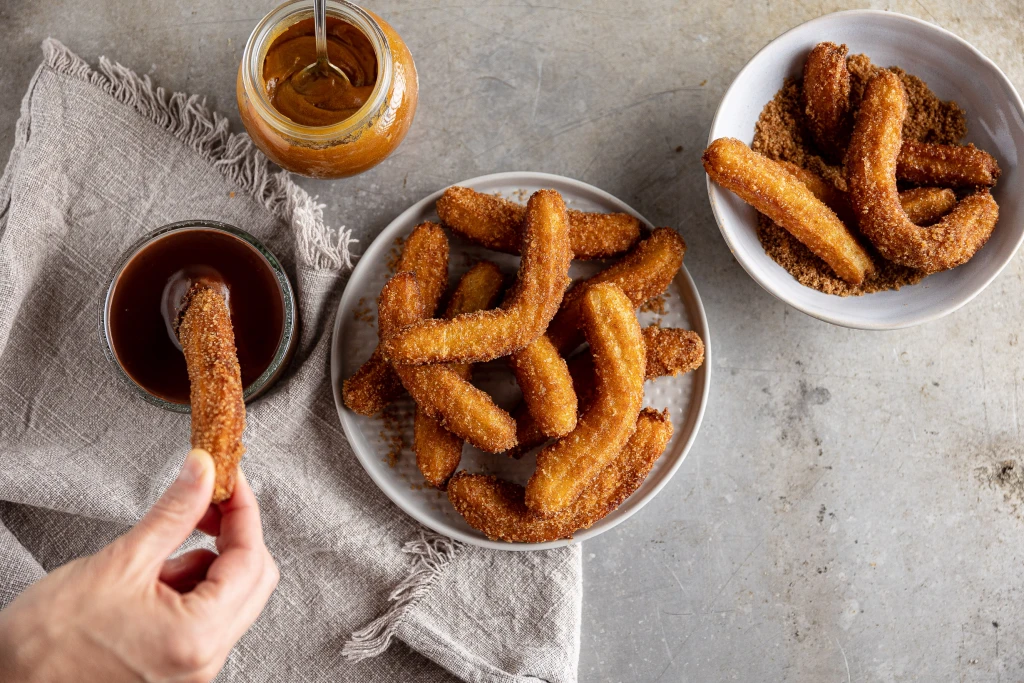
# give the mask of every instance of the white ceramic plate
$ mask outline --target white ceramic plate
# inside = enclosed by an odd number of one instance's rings
[[[611,514],[570,540],[531,545],[494,542],[470,527],[452,507],[443,493],[424,486],[412,452],[412,401],[406,396],[397,406],[403,416],[398,428],[386,425],[380,416],[368,418],[345,409],[340,396],[342,380],[352,375],[376,347],[376,298],[391,273],[387,265],[394,250],[396,238],[405,238],[420,222],[437,219],[434,207],[440,191],[410,207],[383,230],[358,261],[339,304],[332,341],[331,372],[335,402],[344,431],[360,463],[385,494],[410,516],[438,533],[479,546],[511,550],[534,550],[554,547],[596,536],[631,516],[660,491],[682,463],[695,438],[704,413],[710,386],[710,342],[707,320],[696,288],[684,266],[670,288],[666,314],[640,313],[641,324],[647,325],[660,316],[663,326],[684,327],[696,331],[704,341],[706,357],[702,368],[682,376],[655,380],[645,385],[645,405],[669,409],[675,432],[671,442],[640,489]],[[461,185],[522,202],[536,189],[553,188],[560,192],[570,208],[604,212],[628,212],[643,219],[622,201],[588,184],[560,176],[537,173],[498,173],[465,181]],[[482,452],[466,444],[460,468],[471,471],[493,473],[525,485],[535,465],[534,453],[518,461],[506,457]],[[500,405],[510,410],[519,402],[519,389],[502,359],[477,366],[473,382],[490,393]],[[489,251],[452,237],[449,272],[452,284],[476,261],[484,257],[498,263],[507,274],[514,274],[519,258]],[[603,267],[599,262],[575,262],[570,273],[575,278],[592,274]],[[389,462],[390,439],[398,433],[405,442],[396,462]]]
[[[1022,173],[1017,155],[1024,149],[1024,105],[1011,83],[995,64],[969,44],[948,31],[918,19],[885,11],[860,10],[829,14],[796,27],[772,41],[749,61],[729,88],[718,109],[708,141],[731,136],[751,144],[756,120],[765,104],[773,98],[787,76],[800,76],[807,53],[821,40],[847,44],[851,54],[866,53],[877,66],[898,66],[924,80],[939,98],[956,100],[967,113],[968,132],[966,139],[995,156],[1003,172],[993,193],[1000,207],[1000,219],[989,242],[969,263],[952,270],[930,276],[915,286],[857,297],[837,297],[803,286],[766,254],[756,235],[757,213],[733,194],[708,181],[711,204],[723,236],[740,264],[763,288],[800,311],[834,324],[863,329],[895,329],[931,321],[958,309],[979,294],[1005,267],[1024,239],[1024,198],[1021,193]]]

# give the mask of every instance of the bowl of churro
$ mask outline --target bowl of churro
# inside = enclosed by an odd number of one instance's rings
[[[339,305],[332,346],[331,373],[338,414],[356,459],[380,490],[412,517],[440,534],[485,547],[520,550],[544,549],[590,538],[627,519],[662,489],[680,466],[696,436],[709,393],[708,326],[696,287],[685,270],[686,241],[673,227],[654,228],[620,200],[580,181],[539,173],[503,173],[467,180],[422,199],[394,220],[360,258]]]
[[[793,28],[761,49],[738,74],[718,107],[703,160],[712,208],[723,236],[740,265],[767,291],[802,312],[833,324],[862,329],[896,329],[933,321],[967,304],[998,276],[1024,240],[1024,204],[1018,191],[1023,176],[1017,160],[1024,149],[1024,105],[1010,81],[990,59],[951,32],[916,18],[882,11],[858,10],[827,15]]]

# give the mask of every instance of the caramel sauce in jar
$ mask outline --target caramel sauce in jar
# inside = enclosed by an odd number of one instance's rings
[[[389,24],[373,13],[346,2],[332,0],[327,3],[328,52],[331,62],[347,74],[349,82],[325,78],[312,88],[296,89],[293,82],[297,73],[315,60],[312,11],[307,2],[294,0],[269,13],[255,29],[246,46],[235,87],[242,121],[255,144],[274,162],[289,171],[317,178],[337,178],[359,174],[380,163],[402,142],[411,124],[417,104],[418,82],[414,61],[405,43]]]

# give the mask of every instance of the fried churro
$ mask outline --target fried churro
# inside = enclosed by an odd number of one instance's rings
[[[526,490],[521,486],[490,476],[460,472],[450,482],[447,495],[452,504],[471,526],[483,532],[488,538],[512,542],[539,543],[571,537],[577,531],[588,528],[614,510],[639,488],[666,447],[672,435],[672,425],[667,413],[645,408],[637,417],[633,434],[615,457],[565,510],[548,519],[538,517],[526,506]]]
[[[633,432],[642,401],[646,359],[643,337],[634,311],[635,306],[618,285],[609,281],[589,287],[580,305],[585,333],[594,359],[597,381],[594,397],[572,432],[538,454],[537,467],[526,488],[526,505],[534,512],[543,516],[553,515],[570,505],[616,455]]]
[[[588,290],[599,283],[610,282],[618,285],[636,308],[665,291],[681,267],[686,250],[686,243],[675,230],[666,227],[656,229],[647,239],[639,243],[621,260],[588,279],[576,282],[566,293],[561,306],[548,328],[547,333],[555,347],[564,355],[572,352],[583,342],[581,304]]]
[[[973,187],[988,187],[995,184],[1000,174],[1000,169],[996,160],[988,153],[971,145],[949,145],[921,142],[913,140],[904,140],[900,149],[896,165],[896,179],[924,185],[958,188]]]
[[[916,225],[924,225],[934,222],[951,211],[957,203],[956,194],[950,188],[926,187],[907,189],[899,192],[900,205],[910,221]]]
[[[901,205],[911,221],[917,225],[927,224],[941,217],[950,211],[956,203],[956,194],[948,188],[921,187],[900,191],[899,196]],[[820,200],[834,212],[847,226],[857,226],[856,217],[850,205],[847,193],[812,171],[798,166],[790,162],[779,162],[782,166],[799,180]]]
[[[646,350],[645,379],[650,380],[666,376],[675,376],[692,371],[700,367],[704,359],[704,344],[698,334],[690,330],[675,328],[663,328],[657,325],[651,325],[642,330]]]
[[[951,213],[932,226],[921,228],[911,222],[900,204],[896,183],[897,160],[902,144],[902,128],[907,109],[907,97],[898,75],[882,69],[868,83],[857,115],[847,157],[850,201],[859,218],[860,231],[873,243],[883,257],[896,263],[930,273],[955,267],[969,260],[987,241],[998,219],[998,207],[987,190],[980,190],[961,199]]]
[[[704,360],[704,343],[694,331],[677,328],[665,328],[653,325],[642,329],[645,348],[645,380],[649,381],[666,376],[674,376],[692,371],[700,367]],[[592,355],[585,349],[568,360],[568,367],[579,410],[586,410],[593,396],[596,385],[596,377]],[[524,403],[514,411],[513,416],[517,424],[517,447],[509,452],[510,457],[519,458],[548,439]]]
[[[445,429],[437,418],[429,416],[423,408],[417,406],[414,422],[414,448],[418,468],[429,485],[443,489],[460,462],[464,440]],[[490,308],[495,304],[502,290],[503,276],[498,266],[491,261],[480,261],[468,270],[461,278],[453,293],[446,310],[445,317],[452,318],[462,314]],[[470,380],[472,368],[467,364],[450,366],[465,380]]]
[[[803,89],[806,122],[818,147],[829,154],[834,159],[841,159],[850,135],[850,75],[846,65],[847,46],[823,41],[814,47],[805,61],[803,75]]]
[[[779,164],[788,172],[804,184],[811,193],[828,207],[833,210],[843,223],[847,225],[856,225],[855,217],[852,212],[846,192],[838,188],[832,183],[826,180],[817,173],[787,161],[780,161]]]
[[[454,369],[446,365],[399,365],[394,367],[403,384],[417,404],[427,415],[439,420],[442,427],[479,448],[491,452],[500,452],[515,446],[515,423],[507,412],[498,407],[487,394],[469,383]],[[385,344],[399,330],[423,318],[423,309],[415,276],[409,272],[401,272],[392,277],[382,290],[378,304],[378,321],[380,336]]]
[[[453,186],[447,189],[437,201],[436,210],[443,224],[456,234],[472,242],[493,250],[519,255],[526,208],[506,199],[478,192],[466,187]],[[608,258],[627,251],[640,236],[640,221],[627,213],[596,213],[568,210],[569,239],[574,259],[582,260]]]
[[[577,399],[566,361],[545,333],[525,348],[512,354],[508,360],[523,394],[524,401],[539,430],[548,437],[559,437],[569,433],[576,426],[577,412]]]
[[[523,236],[523,252],[515,285],[500,308],[461,315],[449,320],[430,319],[417,322],[400,331],[383,344],[384,355],[394,364],[411,364],[485,361],[507,355],[525,347],[542,334],[557,311],[569,281],[568,272],[571,256],[565,207],[560,195],[552,190],[540,190],[531,197],[527,205]]]
[[[831,267],[839,277],[852,284],[860,284],[875,267],[869,256],[834,212],[780,164],[752,150],[745,143],[733,138],[719,138],[709,146],[703,156],[705,170],[716,183],[729,190],[792,234]]]
[[[447,285],[449,249],[448,240],[439,224],[424,222],[416,227],[407,239],[397,266],[397,272],[407,271],[415,274],[420,285],[427,316],[432,316]],[[361,366],[353,376],[343,382],[342,396],[344,404],[356,413],[369,416],[376,414],[400,395],[403,389],[401,381],[384,356],[378,344],[368,360]]]
[[[215,485],[211,501],[216,503],[226,501],[233,492],[238,465],[246,450],[241,440],[246,416],[240,370],[228,305],[223,294],[211,285],[199,283],[189,289],[183,301],[176,331],[185,357],[190,384],[191,422],[191,446],[209,451],[215,465]]]

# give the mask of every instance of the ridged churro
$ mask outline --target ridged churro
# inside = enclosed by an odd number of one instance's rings
[[[956,202],[956,194],[948,188],[920,187],[899,191],[900,202],[911,221],[917,225],[925,224],[940,218],[951,210]],[[789,162],[780,162],[783,167],[798,179],[820,200],[827,206],[848,226],[857,226],[856,217],[850,205],[847,193],[826,180],[816,173]]]
[[[704,344],[698,334],[690,330],[675,328],[663,328],[657,325],[651,325],[642,330],[646,350],[645,381],[667,376],[675,376],[695,370],[704,362]]]
[[[924,185],[959,188],[968,187],[988,187],[995,184],[1000,174],[1000,170],[997,161],[988,153],[971,145],[947,145],[921,142],[912,140],[904,140],[897,158],[896,171],[896,179]]]
[[[570,505],[616,455],[631,435],[642,403],[646,361],[643,337],[634,310],[635,306],[617,284],[606,282],[589,287],[580,305],[585,333],[591,349],[598,379],[594,397],[572,432],[542,451],[537,457],[537,467],[526,488],[526,505],[534,512],[543,516],[553,515]]]
[[[832,209],[845,225],[856,225],[855,218],[849,205],[849,201],[845,191],[841,190],[815,172],[787,161],[780,161],[779,164],[787,171],[803,183],[811,193],[825,204],[828,208]]]
[[[908,105],[906,94],[898,76],[891,71],[881,70],[868,82],[857,116],[847,156],[850,201],[859,218],[859,229],[875,246],[883,257],[896,263],[930,273],[955,267],[969,260],[987,241],[998,219],[998,207],[987,190],[978,191],[960,200],[952,212],[930,227],[918,227],[909,220],[900,203],[896,183],[897,160],[903,143],[902,128]]]
[[[649,381],[666,376],[674,376],[692,371],[700,367],[704,360],[704,344],[696,332],[678,328],[665,328],[653,325],[642,329],[645,348],[645,380]],[[586,410],[593,396],[596,385],[596,378],[592,355],[585,349],[568,360],[567,364],[580,411]],[[517,446],[507,454],[511,457],[518,458],[549,439],[523,404],[512,413],[517,425]]]
[[[449,249],[448,240],[439,224],[426,222],[417,226],[407,239],[397,266],[397,272],[407,271],[415,274],[420,285],[428,316],[433,316],[439,300],[447,286]],[[353,376],[343,382],[342,396],[344,404],[356,413],[369,416],[378,413],[401,394],[403,388],[400,380],[383,355],[378,344],[371,356],[357,371]]]
[[[667,413],[645,408],[638,416],[633,434],[616,456],[564,511],[548,519],[541,518],[531,512],[526,505],[526,492],[523,487],[491,476],[461,472],[454,476],[448,488],[448,497],[454,507],[471,525],[492,539],[512,542],[539,543],[571,537],[577,531],[588,528],[614,510],[639,488],[666,447],[672,435],[672,425]]]
[[[558,309],[569,281],[568,272],[571,256],[565,207],[560,195],[552,190],[540,190],[531,197],[527,205],[523,236],[523,252],[515,285],[500,308],[458,316],[451,320],[425,319],[400,331],[383,344],[384,355],[394,364],[411,364],[485,361],[507,355],[528,345],[543,333]]]
[[[226,501],[233,492],[238,465],[246,450],[241,440],[246,417],[241,376],[228,304],[223,294],[210,284],[194,284],[183,300],[176,331],[185,357],[190,384],[191,422],[191,446],[209,451],[215,465],[215,485],[211,501],[216,503]]]
[[[460,462],[464,440],[445,429],[437,418],[429,416],[424,409],[417,406],[414,422],[414,448],[418,468],[429,485],[443,489]],[[491,261],[480,261],[468,270],[461,278],[453,293],[446,310],[445,317],[449,319],[461,314],[492,308],[502,291],[503,276],[498,266]],[[471,375],[471,365],[462,364],[450,366],[467,382]]]
[[[454,186],[447,189],[437,201],[436,210],[443,224],[459,236],[489,249],[519,255],[525,207],[497,196],[481,193],[465,187]],[[568,210],[569,238],[574,258],[580,260],[607,258],[627,251],[640,236],[640,221],[628,213],[596,213]]]
[[[859,284],[875,268],[871,258],[833,211],[820,200],[801,182],[780,164],[752,150],[745,143],[733,138],[722,138],[712,142],[703,155],[704,167],[711,179],[733,193],[791,233],[831,267],[839,277],[852,284]]]
[[[681,267],[686,250],[686,243],[676,231],[667,227],[657,229],[646,239],[638,244],[621,260],[587,279],[576,282],[566,293],[561,306],[548,328],[547,333],[555,347],[564,355],[572,352],[583,342],[583,333],[581,329],[581,303],[588,290],[599,283],[610,282],[617,284],[636,307],[665,291]]]
[[[457,371],[445,365],[398,365],[395,369],[403,384],[417,404],[428,416],[438,419],[444,428],[479,448],[491,452],[500,452],[515,446],[515,423],[507,412],[498,407],[486,393],[468,383]],[[381,339],[386,343],[397,331],[423,318],[423,308],[414,274],[402,271],[389,280],[381,292],[378,305],[378,321]]]
[[[850,137],[850,75],[846,65],[847,46],[823,41],[814,47],[806,59],[803,72],[803,88],[806,122],[818,147],[834,159],[841,158]]]
[[[524,348],[510,355],[509,362],[523,395],[524,400],[540,431],[548,437],[559,437],[569,433],[575,427],[577,418],[577,399],[566,362],[547,335],[543,334]]]
[[[899,192],[900,203],[909,220],[916,225],[922,225],[930,223],[942,217],[951,211],[956,205],[956,194],[950,188],[926,187],[907,189]]]

